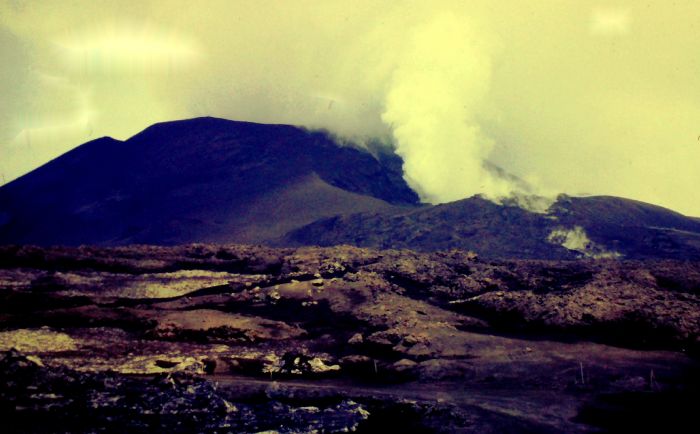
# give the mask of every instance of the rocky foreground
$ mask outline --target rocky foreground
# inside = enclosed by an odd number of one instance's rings
[[[700,263],[673,261],[485,261],[468,252],[455,251],[424,254],[407,251],[382,251],[349,247],[284,249],[240,246],[189,245],[180,247],[66,248],[0,247],[0,414],[5,432],[340,432],[574,432],[692,431],[700,383]]]

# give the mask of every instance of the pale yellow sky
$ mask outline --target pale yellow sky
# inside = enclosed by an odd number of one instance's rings
[[[486,158],[538,185],[543,193],[610,194],[656,203],[690,215],[700,214],[700,1],[572,1],[563,0],[513,1],[262,1],[0,0],[0,171],[9,181],[83,142],[104,135],[124,139],[157,121],[206,115],[261,122],[289,123],[328,128],[340,135],[393,137],[406,161],[407,178],[427,199],[440,202],[479,193],[500,195],[511,188],[480,170],[480,161]]]

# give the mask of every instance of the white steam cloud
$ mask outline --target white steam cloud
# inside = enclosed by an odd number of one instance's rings
[[[480,193],[493,198],[508,195],[512,187],[507,181],[495,177],[485,169],[484,162],[493,148],[493,141],[485,135],[477,119],[491,86],[492,63],[488,45],[466,17],[459,17],[452,14],[441,14],[411,30],[408,35],[408,45],[402,54],[391,77],[382,120],[391,127],[399,155],[403,157],[406,180],[428,202],[449,202]]]
[[[564,227],[556,228],[547,236],[547,241],[551,243],[560,245],[569,250],[578,252],[585,257],[596,259],[619,258],[623,256],[619,253],[614,251],[609,251],[591,240],[585,231],[581,226],[575,226],[571,229],[563,228]]]

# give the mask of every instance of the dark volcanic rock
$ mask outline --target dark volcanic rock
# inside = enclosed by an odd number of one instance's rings
[[[600,427],[615,427],[637,407],[648,413],[653,403],[682,402],[700,391],[700,370],[696,358],[700,333],[700,266],[697,262],[596,260],[574,261],[485,260],[472,253],[458,250],[430,253],[350,247],[282,249],[197,244],[174,247],[0,248],[0,377],[1,416],[15,432],[297,432],[376,431],[451,432],[591,432]],[[661,405],[659,416],[687,422],[695,414]]]
[[[9,351],[0,356],[0,396],[2,403],[0,413],[3,417],[4,432],[18,433],[51,432],[116,432],[227,433],[258,432],[273,429],[283,433],[300,432],[338,432],[355,430],[370,414],[362,405],[346,400],[317,407],[288,401],[279,402],[286,397],[281,393],[273,398],[265,395],[238,396],[238,400],[232,400],[226,390],[220,390],[215,384],[204,379],[187,375],[161,375],[151,379],[128,377],[111,373],[81,373],[66,369],[49,369],[15,351]]]

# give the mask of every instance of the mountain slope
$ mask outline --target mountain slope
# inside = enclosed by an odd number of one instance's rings
[[[571,259],[585,257],[622,257],[631,259],[670,258],[700,260],[700,222],[663,208],[631,200],[606,196],[575,198],[561,195],[546,214],[530,212],[512,204],[499,205],[478,196],[432,207],[378,214],[365,213],[327,218],[290,232],[285,239],[286,244],[295,245],[316,244],[322,246],[349,244],[358,246],[433,251],[457,248],[472,250],[485,257],[555,259]]]
[[[134,243],[172,244],[205,240],[215,242],[261,242],[281,236],[291,228],[340,213],[383,210],[418,203],[418,197],[404,182],[395,164],[381,163],[368,153],[351,147],[339,147],[327,134],[284,125],[265,125],[211,118],[200,118],[154,125],[124,142],[104,137],[85,144],[0,189],[0,243],[67,244],[95,244],[110,245]]]

